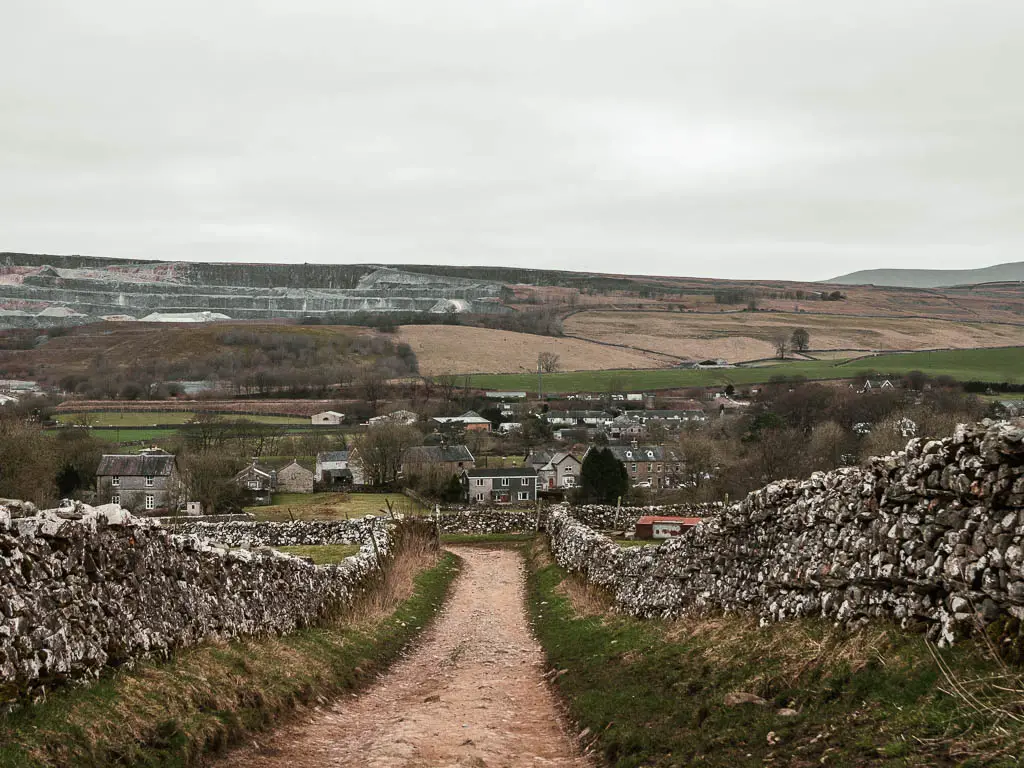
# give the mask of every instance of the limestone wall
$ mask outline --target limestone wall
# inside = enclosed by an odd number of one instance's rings
[[[310,561],[269,550],[227,550],[195,535],[177,535],[152,521],[135,518],[115,505],[92,508],[77,504],[67,509],[37,512],[29,507],[0,506],[0,702],[11,701],[39,686],[96,676],[104,667],[119,665],[147,655],[163,655],[208,639],[283,633],[316,623],[346,607],[380,572],[370,532],[384,568],[417,525],[430,535],[434,528],[419,521],[363,522],[361,550],[338,565],[314,566]]]
[[[943,643],[972,626],[997,621],[1011,628],[1005,642],[1019,642],[1024,611],[1024,422],[986,422],[974,427],[960,426],[952,437],[941,440],[911,440],[904,452],[870,460],[865,466],[814,474],[809,480],[772,483],[676,539],[657,547],[622,548],[573,517],[566,506],[553,511],[548,524],[552,550],[559,564],[610,590],[623,611],[642,616],[679,616],[698,609],[754,612],[769,621],[798,616],[824,616],[852,625],[875,618],[922,626]]]

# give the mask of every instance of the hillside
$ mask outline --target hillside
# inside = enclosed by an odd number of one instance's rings
[[[1024,281],[1024,262],[1013,262],[975,269],[953,270],[927,269],[886,269],[864,270],[833,278],[822,282],[835,284],[854,285],[868,285],[892,287],[935,288],[972,285],[987,283],[1010,282]]]

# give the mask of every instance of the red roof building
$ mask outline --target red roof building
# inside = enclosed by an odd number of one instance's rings
[[[635,539],[666,539],[678,536],[687,530],[699,524],[703,518],[691,517],[663,516],[643,516],[638,519],[635,528]]]

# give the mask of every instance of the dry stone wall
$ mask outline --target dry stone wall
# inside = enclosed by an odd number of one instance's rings
[[[120,665],[147,655],[161,655],[208,640],[284,633],[319,622],[349,605],[372,581],[418,525],[437,540],[434,526],[418,521],[365,523],[365,540],[358,553],[336,565],[314,566],[310,561],[269,550],[227,550],[197,535],[177,535],[152,521],[135,518],[114,504],[95,508],[75,504],[67,508],[38,512],[26,506],[0,506],[0,703],[13,701],[38,686],[95,676],[105,667]]]
[[[386,526],[385,518],[366,517],[346,520],[326,521],[320,520],[276,522],[238,521],[212,522],[183,520],[165,524],[169,529],[178,534],[194,535],[228,547],[272,547],[296,545],[346,545],[367,543],[370,528]]]
[[[924,628],[944,644],[979,624],[1007,628],[1000,641],[1020,644],[1024,617],[1024,422],[985,422],[973,427],[959,426],[952,437],[940,440],[912,439],[903,452],[870,460],[865,466],[813,474],[808,480],[774,482],[675,539],[656,547],[622,548],[573,517],[568,506],[554,510],[549,521],[552,550],[559,564],[610,590],[622,610],[638,616],[676,617],[701,609],[753,612],[768,621],[800,616],[822,616],[855,626],[871,619],[886,619]]]

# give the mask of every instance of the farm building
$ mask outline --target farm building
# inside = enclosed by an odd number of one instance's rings
[[[637,521],[635,528],[635,539],[669,539],[680,535],[687,530],[695,526],[701,522],[701,518],[691,517],[659,516],[642,516]]]
[[[461,425],[468,431],[484,431],[489,432],[492,428],[491,422],[474,411],[468,411],[460,416],[450,417],[436,417],[431,420],[435,426],[439,425],[443,426],[448,424]]]
[[[296,459],[277,472],[277,491],[291,493],[312,493],[314,489],[314,472],[300,464]]]
[[[181,475],[176,457],[158,449],[147,449],[136,455],[103,455],[96,471],[97,501],[117,504],[137,515],[156,515],[174,512],[181,489]]]
[[[339,425],[343,423],[346,414],[330,410],[314,414],[311,418],[312,425]]]
[[[532,468],[487,468],[466,470],[461,474],[466,500],[481,503],[495,503],[534,502],[537,498],[538,472]]]

